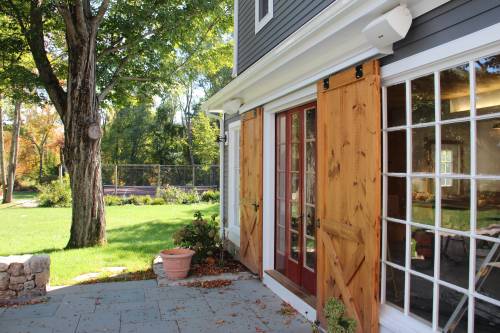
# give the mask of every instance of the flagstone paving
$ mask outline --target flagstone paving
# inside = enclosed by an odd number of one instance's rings
[[[191,288],[180,286],[158,287],[154,280],[116,283],[106,283],[65,287],[50,291],[48,302],[12,308],[0,308],[0,333],[66,333],[70,332],[77,333],[103,332],[110,333],[209,333],[216,332],[239,333],[279,332],[294,333],[311,332],[311,326],[300,314],[288,315],[288,311],[280,312],[283,302],[259,281],[255,280],[234,281],[231,286],[214,289]]]

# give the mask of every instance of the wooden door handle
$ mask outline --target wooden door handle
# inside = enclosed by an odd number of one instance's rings
[[[260,206],[258,202],[254,202],[253,204],[252,202],[252,206],[253,206],[255,211],[257,212],[258,211]]]

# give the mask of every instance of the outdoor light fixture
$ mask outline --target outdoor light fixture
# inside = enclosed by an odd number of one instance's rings
[[[216,142],[219,143],[226,143],[227,141],[227,136],[226,134],[222,136],[217,136]]]

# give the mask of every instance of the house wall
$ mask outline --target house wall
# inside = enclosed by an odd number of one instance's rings
[[[335,0],[274,0],[273,18],[256,34],[255,31],[255,0],[239,0],[238,23],[238,74],[240,74],[298,29],[333,2]]]
[[[402,59],[415,54],[490,26],[496,23],[500,22],[500,0],[453,0],[413,20],[410,30],[404,39],[394,44],[393,49],[395,53],[380,60],[382,66]]]

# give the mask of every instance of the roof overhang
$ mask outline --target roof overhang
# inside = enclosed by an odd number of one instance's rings
[[[223,110],[228,113],[243,112],[253,109],[299,89],[344,68],[370,58],[377,57],[392,51],[392,46],[383,50],[378,49],[369,43],[362,33],[367,24],[392,9],[400,5],[401,1],[393,0],[337,0],[302,27],[287,38],[204,103],[202,107],[205,111],[214,110]],[[445,3],[450,0],[407,0],[407,5],[413,17],[417,17]]]

